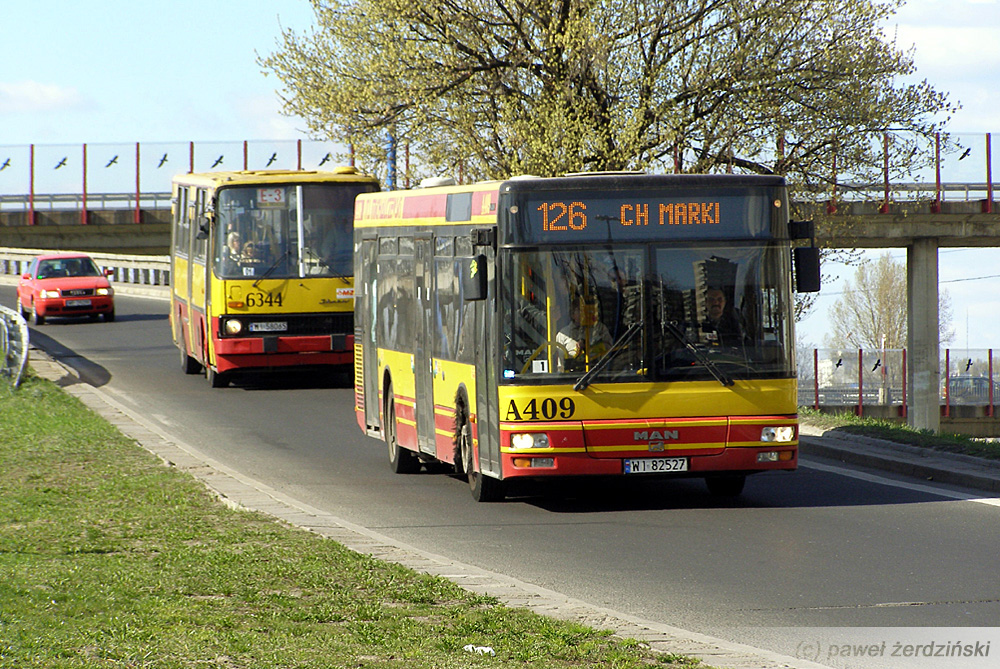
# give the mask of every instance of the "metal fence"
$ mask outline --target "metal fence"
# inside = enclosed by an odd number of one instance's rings
[[[909,393],[907,382],[907,351],[903,349],[864,350],[814,349],[804,352],[799,362],[799,405],[817,408],[841,407],[854,409],[856,413],[863,414],[866,407],[887,407],[896,409],[897,415],[906,416]],[[948,416],[953,406],[984,406],[986,416],[993,416],[1000,399],[1000,375],[995,367],[992,349],[942,349],[939,370],[941,381],[939,394],[944,415]]]

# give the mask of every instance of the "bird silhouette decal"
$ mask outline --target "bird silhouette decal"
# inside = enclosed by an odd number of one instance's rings
[[[878,368],[882,366],[881,359],[878,359],[872,369],[873,372],[877,370]]]
[[[0,167],[0,171],[2,171],[7,168],[10,164],[11,162],[9,156]]]
[[[272,154],[272,155],[265,166],[269,167],[276,161],[277,157],[277,153],[276,152]]]
[[[970,359],[969,358],[965,367],[965,371],[968,372],[972,366],[973,362],[971,358]]]
[[[168,158],[168,154],[164,153],[159,162],[157,167],[160,168],[167,162]]]
[[[969,156],[971,152],[971,148],[967,148],[966,151],[957,159],[960,161],[964,159]]]
[[[320,167],[332,159],[331,153],[328,152],[322,159],[319,164]]]
[[[840,368],[842,366],[843,362],[842,357],[840,360],[839,358],[835,366],[836,368]]]
[[[117,154],[105,165],[106,169],[112,165],[117,164],[119,156]]]
[[[219,165],[223,162],[223,155],[220,155],[213,164],[212,166],[213,168],[218,166]]]
[[[60,162],[56,165],[54,169],[59,169],[63,167],[67,164],[67,157],[63,157]]]

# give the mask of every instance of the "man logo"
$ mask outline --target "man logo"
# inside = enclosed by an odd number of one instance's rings
[[[679,430],[654,430],[652,431],[634,431],[632,439],[636,442],[646,442],[650,452],[663,452],[665,449],[665,441],[670,440],[677,440],[679,437]]]

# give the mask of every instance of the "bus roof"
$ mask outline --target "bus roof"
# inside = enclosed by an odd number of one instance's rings
[[[368,182],[377,183],[377,178],[366,174],[353,167],[338,167],[331,170],[258,170],[209,172],[177,174],[173,180],[174,184],[218,188],[224,186],[242,184],[250,185],[259,184],[297,183],[344,182]]]

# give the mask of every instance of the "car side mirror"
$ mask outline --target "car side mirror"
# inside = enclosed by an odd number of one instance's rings
[[[104,275],[107,277],[113,277],[115,272],[116,271],[112,268],[105,268],[104,271]]]
[[[26,272],[22,274],[21,277],[23,280],[30,280],[30,273],[28,272]]]

